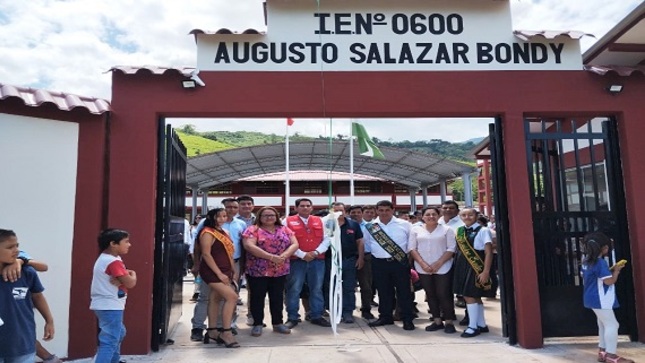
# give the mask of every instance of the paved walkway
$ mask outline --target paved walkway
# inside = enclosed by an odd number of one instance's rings
[[[427,332],[423,329],[429,322],[425,303],[420,303],[420,317],[415,320],[416,331],[404,331],[400,322],[392,326],[372,328],[355,313],[356,322],[352,324],[341,323],[338,328],[339,335],[335,337],[330,328],[322,328],[303,321],[288,335],[275,334],[268,327],[260,338],[250,337],[250,327],[245,325],[246,306],[241,306],[238,341],[243,346],[238,349],[227,349],[216,345],[190,341],[190,321],[194,304],[188,301],[192,291],[192,281],[185,281],[183,315],[176,329],[170,336],[175,344],[165,346],[158,352],[145,356],[124,357],[131,363],[171,362],[175,363],[190,362],[265,362],[269,363],[322,362],[335,362],[404,363],[437,361],[444,362],[596,362],[597,337],[548,340],[542,349],[529,350],[514,346],[509,346],[501,335],[499,301],[495,300],[485,301],[486,315],[491,332],[471,339],[460,338],[458,333],[450,335],[441,332]],[[621,355],[645,362],[645,344],[628,342],[625,337],[621,337],[618,350]],[[265,322],[270,321],[267,304]],[[415,301],[423,301],[420,291]],[[458,309],[458,317],[463,317],[463,309]],[[246,302],[246,289],[240,294]],[[74,361],[78,363],[90,362],[90,359]],[[130,336],[125,339],[136,339]]]

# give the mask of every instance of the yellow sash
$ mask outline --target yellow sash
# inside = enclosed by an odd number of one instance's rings
[[[223,244],[228,256],[231,261],[231,267],[233,267],[234,244],[230,238],[226,233],[222,233],[214,229],[210,228],[204,228],[202,233],[208,233],[212,235],[219,241]]]
[[[463,255],[477,275],[481,274],[484,270],[484,263],[466,236],[466,228],[463,226],[458,228],[456,238],[458,246],[462,255]],[[483,285],[475,276],[475,287],[485,290],[489,290],[493,287],[490,278]],[[474,230],[474,235],[472,236],[473,242],[475,237],[481,228],[481,225]]]

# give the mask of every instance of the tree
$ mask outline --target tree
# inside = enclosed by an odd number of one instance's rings
[[[179,129],[182,132],[189,135],[193,135],[197,134],[197,131],[195,125],[190,124],[186,124],[188,125],[185,125]]]

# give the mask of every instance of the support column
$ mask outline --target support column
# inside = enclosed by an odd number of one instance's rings
[[[191,215],[191,221],[190,219],[191,225],[193,221],[194,221],[197,214],[197,196],[199,189],[196,187],[191,187],[192,201],[191,206],[192,204]]]
[[[468,207],[472,207],[473,205],[473,198],[472,191],[471,176],[470,172],[466,172],[462,174],[462,178],[464,186],[464,196],[465,206]]]
[[[204,190],[202,190],[202,214],[205,215],[208,211],[208,189]]]
[[[445,179],[441,179],[440,182],[440,195],[442,205],[446,200],[447,196],[447,183]]]
[[[412,212],[416,211],[416,196],[417,188],[411,188],[413,187],[409,188],[410,196],[410,209],[409,207],[410,212]]]
[[[422,202],[423,208],[424,208],[428,207],[428,187],[426,186],[422,186],[421,191],[422,189]]]
[[[508,211],[496,211],[497,214],[506,213],[514,218],[509,218],[508,226],[510,235],[514,286],[515,290],[515,305],[518,343],[523,347],[531,349],[543,347],[541,320],[540,301],[534,296],[539,290],[534,238],[531,227],[527,228],[527,223],[531,223],[532,217],[529,184],[528,165],[524,133],[524,121],[522,112],[506,113],[503,121],[504,165],[506,172],[506,178],[508,206]]]

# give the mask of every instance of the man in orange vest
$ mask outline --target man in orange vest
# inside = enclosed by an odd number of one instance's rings
[[[322,289],[325,267],[324,254],[330,244],[330,238],[325,235],[323,222],[320,217],[311,215],[312,209],[312,200],[305,198],[295,200],[297,215],[286,217],[286,225],[294,232],[299,244],[299,248],[292,257],[289,273],[286,284],[286,299],[287,321],[285,325],[291,330],[300,322],[299,307],[299,298],[305,281],[307,282],[309,289],[310,316],[312,324],[327,327],[332,326],[323,316],[324,302]]]

